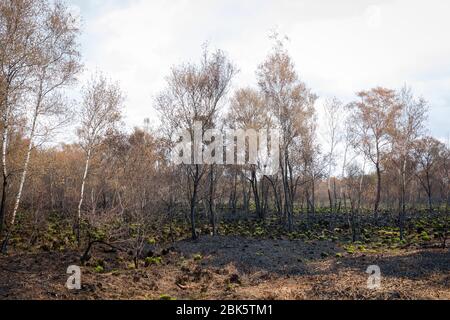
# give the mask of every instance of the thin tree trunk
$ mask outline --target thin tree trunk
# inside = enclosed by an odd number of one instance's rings
[[[269,188],[264,178],[261,180],[262,196],[262,217],[263,219],[266,217],[268,209],[268,188]]]
[[[238,173],[234,172],[233,177],[233,188],[230,195],[230,202],[229,207],[231,208],[231,212],[232,214],[236,214],[237,210],[237,174]]]
[[[336,178],[334,178],[333,181],[333,187],[334,201],[333,206],[334,204],[334,212],[337,213],[338,213],[340,208],[338,208],[338,201],[339,203],[340,199],[338,199],[337,191],[337,187]]]
[[[257,174],[256,176],[256,171],[253,167],[251,171],[252,178],[251,179],[252,190],[254,195],[254,196],[256,211],[256,213],[259,219],[262,219],[263,217],[262,210],[262,206],[260,197],[259,192]]]
[[[197,241],[198,237],[196,230],[195,218],[197,199],[198,190],[199,178],[199,165],[195,165],[196,169],[195,170],[194,182],[193,191],[191,198],[190,211],[191,229],[192,233],[192,239]]]
[[[8,182],[8,174],[6,157],[7,153],[7,149],[9,129],[8,121],[9,115],[9,108],[7,102],[5,108],[6,108],[4,120],[4,127],[2,137],[2,174],[3,178],[2,189],[2,197],[0,205],[0,236],[3,229],[5,220],[6,202]]]
[[[194,190],[193,195],[191,199],[191,204],[190,217],[191,223],[192,239],[195,240],[199,237],[198,236],[196,232],[195,215],[196,206],[197,198],[197,186],[194,186]]]
[[[363,168],[360,180],[358,194],[358,201],[356,213],[352,208],[352,222],[353,228],[352,226],[353,234],[353,242],[357,241],[359,237],[358,228],[358,219],[360,215],[362,199],[362,193],[364,181],[365,172],[366,160],[364,160]]]
[[[8,124],[10,108],[9,107],[8,101],[6,98],[5,104],[4,127],[2,137],[2,169],[3,181],[2,188],[3,186],[2,193],[2,197],[0,207],[0,235],[1,235],[5,221],[6,217],[6,202],[8,183],[8,174],[6,157],[7,153],[7,149],[9,129],[9,124]],[[10,235],[10,230],[8,230],[5,238],[0,249],[2,253],[6,253],[7,249],[7,245],[9,241]]]
[[[21,198],[23,191],[23,189],[25,182],[32,151],[33,145],[33,141],[35,133],[36,125],[38,115],[39,103],[34,113],[32,127],[30,135],[30,139],[23,171],[22,174],[21,178],[18,192],[16,196],[15,203],[13,210],[10,225],[11,223],[11,227],[14,225],[18,209],[20,204]]]
[[[400,235],[400,239],[403,240],[404,238],[404,222],[406,211],[406,160],[403,161],[401,176],[401,206],[399,219]]]
[[[382,184],[381,177],[381,171],[380,166],[377,162],[376,166],[377,182],[377,188],[376,195],[374,212],[374,216],[376,221],[378,220],[379,212],[379,206],[381,198],[381,182]]]
[[[214,196],[215,198],[215,191],[214,170],[214,166],[211,166],[210,177],[210,182],[209,180],[210,185],[209,196],[209,201],[210,220],[211,226],[213,230],[213,236],[217,236],[217,226],[216,222],[217,222],[216,218],[215,205]]]
[[[270,183],[272,187],[274,194],[275,206],[276,204],[278,215],[280,218],[281,219],[282,214],[281,201],[277,188],[274,181],[272,179],[267,176],[264,177],[270,182]]]
[[[77,241],[80,246],[80,242],[81,216],[81,211],[84,199],[85,185],[88,173],[90,160],[91,156],[91,148],[89,148],[87,154],[86,159],[85,168],[83,176],[80,194],[80,200],[78,206],[78,211],[77,220],[76,231]]]
[[[315,215],[316,213],[316,197],[315,192],[316,194],[315,185],[315,177],[313,177],[312,182],[311,200],[312,210],[312,214]]]
[[[6,166],[5,168],[4,166],[4,170],[2,174],[3,175],[2,192],[2,197],[0,205],[0,236],[1,236],[3,229],[5,221],[5,211],[6,201],[7,181],[7,174],[5,175]]]
[[[349,144],[347,141],[345,147],[343,163],[342,168],[342,182],[344,183],[343,188],[341,185],[340,192],[340,197],[343,201],[344,205],[344,210],[346,214],[347,212],[347,197],[346,195],[347,191],[347,187],[345,183],[346,170],[347,166],[347,158],[348,154]]]
[[[331,184],[332,176],[331,178],[332,171],[331,158],[329,167],[327,183],[327,190],[328,194],[329,202],[330,213],[332,214],[334,213],[333,198],[331,188],[332,188]],[[332,150],[331,153],[332,155]],[[332,156],[331,157],[332,159]]]
[[[333,201],[332,199],[331,188],[332,187],[328,186],[328,191],[327,189],[328,195],[329,205],[330,213],[333,214],[334,210]]]
[[[426,175],[427,183],[427,192],[428,202],[429,212],[431,213],[433,212],[432,195],[432,188],[430,180],[430,175],[428,171],[427,171]]]
[[[249,202],[250,190],[248,190],[247,185],[247,178],[246,178],[244,173],[241,173],[242,190],[243,198],[243,206],[242,211],[246,214],[248,214],[249,210]]]
[[[287,220],[288,231],[292,233],[293,227],[293,225],[292,212],[290,194],[291,194],[289,186],[288,175],[288,156],[287,151],[285,151],[283,164],[281,168],[283,179],[282,183],[283,181],[284,201],[285,201],[284,208],[285,214],[284,212],[285,217]]]

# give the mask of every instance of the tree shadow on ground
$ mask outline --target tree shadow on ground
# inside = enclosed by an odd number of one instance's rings
[[[230,264],[234,265],[240,273],[250,273],[260,271],[272,273],[282,276],[307,275],[319,275],[337,273],[342,270],[350,269],[364,274],[370,265],[379,265],[383,276],[396,278],[419,279],[425,279],[436,273],[447,275],[446,280],[448,284],[450,272],[450,250],[436,250],[407,252],[395,254],[367,254],[345,255],[341,258],[335,258],[337,253],[344,253],[343,249],[338,247],[335,243],[325,241],[306,243],[302,241],[245,239],[240,237],[222,237],[204,237],[196,241],[183,241],[176,244],[175,248],[179,253],[189,257],[199,254],[203,257],[203,265],[215,268],[223,268]]]
[[[323,260],[333,256],[338,252],[344,252],[337,245],[331,242],[316,242],[306,243],[302,241],[278,240],[254,239],[250,239],[239,237],[207,237],[203,237],[196,241],[184,241],[180,242],[175,245],[176,250],[187,257],[191,257],[197,254],[203,256],[203,265],[218,268],[223,268],[232,263],[240,272],[247,273],[258,271],[264,271],[281,275],[309,274],[313,271],[308,268],[308,263],[310,262]]]
[[[439,285],[446,285],[450,288],[450,249],[428,249],[425,250],[401,253],[397,255],[368,255],[348,256],[338,262],[334,262],[330,271],[335,272],[343,268],[367,270],[367,266],[374,265],[379,266],[383,277],[401,278],[413,280],[419,280],[430,279],[432,275],[439,274],[444,275],[444,282],[436,283]]]

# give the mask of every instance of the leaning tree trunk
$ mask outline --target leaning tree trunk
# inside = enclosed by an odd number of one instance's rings
[[[30,139],[23,170],[21,178],[18,192],[16,196],[15,202],[13,210],[10,225],[11,223],[11,227],[14,225],[17,213],[20,203],[27,174],[32,151],[33,147],[33,142],[35,133],[37,117],[38,117],[38,107],[37,107],[34,114],[33,118],[32,129],[31,127]]]
[[[8,230],[7,235],[4,241],[2,251],[6,252],[10,235],[14,226],[16,219],[17,214],[21,199],[25,182],[32,150],[32,139],[30,139],[30,143],[28,148],[25,162],[23,171],[21,176],[18,193],[17,193],[12,213],[11,219]]]
[[[30,161],[37,121],[42,100],[42,91],[38,94],[38,99],[34,109],[33,117],[28,147],[26,156],[24,166],[20,180],[18,192],[16,196],[12,214],[9,229],[6,237],[2,246],[2,251],[6,251],[10,235],[14,226],[21,199]],[[8,133],[7,128],[5,128],[3,140],[3,149],[2,156],[4,172],[4,180],[6,175],[6,151],[7,135]],[[5,116],[8,117],[8,112]]]
[[[81,237],[80,239],[81,225],[81,211],[84,199],[85,187],[87,177],[88,173],[90,160],[91,156],[91,148],[89,148],[87,152],[84,174],[83,175],[81,188],[80,195],[80,200],[78,205],[78,209],[76,225],[76,235],[78,244],[80,245]]]

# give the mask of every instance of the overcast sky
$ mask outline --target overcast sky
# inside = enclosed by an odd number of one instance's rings
[[[185,61],[197,61],[200,55],[202,44],[209,41],[211,49],[223,49],[241,70],[234,83],[235,87],[255,84],[255,72],[258,65],[264,60],[272,45],[268,36],[274,29],[290,38],[288,48],[301,78],[315,93],[324,98],[336,96],[345,102],[351,102],[355,92],[377,86],[383,86],[396,89],[406,84],[429,101],[431,108],[429,125],[432,135],[446,141],[450,132],[449,126],[450,112],[450,1],[444,0],[267,0],[68,0],[73,10],[79,11],[83,19],[82,53],[87,71],[100,70],[119,81],[127,95],[126,108],[126,122],[129,127],[142,125],[144,118],[156,118],[152,108],[153,99],[164,86],[165,78],[169,73],[171,67]]]

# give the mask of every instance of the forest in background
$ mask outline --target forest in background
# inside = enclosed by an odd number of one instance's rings
[[[183,63],[168,69],[166,87],[153,102],[159,116],[157,127],[147,119],[142,127],[128,133],[121,118],[127,102],[119,84],[98,71],[82,87],[79,102],[67,98],[67,90],[74,88],[83,69],[79,45],[80,32],[78,18],[71,15],[64,3],[38,0],[0,0],[0,127],[2,139],[0,229],[3,253],[40,251],[53,252],[78,251],[83,263],[88,263],[96,244],[127,253],[126,264],[134,264],[135,269],[160,264],[171,244],[190,238],[234,236],[255,239],[325,241],[341,244],[346,254],[393,249],[434,246],[445,249],[449,230],[449,145],[429,135],[427,127],[428,102],[408,88],[392,89],[377,87],[356,93],[353,101],[340,101],[336,98],[328,97],[320,117],[317,111],[317,95],[300,78],[293,61],[279,37],[271,37],[275,45],[256,71],[257,86],[232,90],[232,82],[239,70],[224,51],[205,48],[197,63]],[[280,132],[280,169],[276,175],[264,175],[262,165],[175,165],[169,160],[181,128],[192,133],[195,121],[201,121],[204,131],[215,128],[250,129],[259,130],[276,127]],[[54,133],[76,125],[78,141],[48,148]],[[107,268],[103,262],[96,261],[91,266],[101,274]],[[318,131],[319,121],[326,130],[320,135]],[[319,252],[323,259],[331,253]]]

